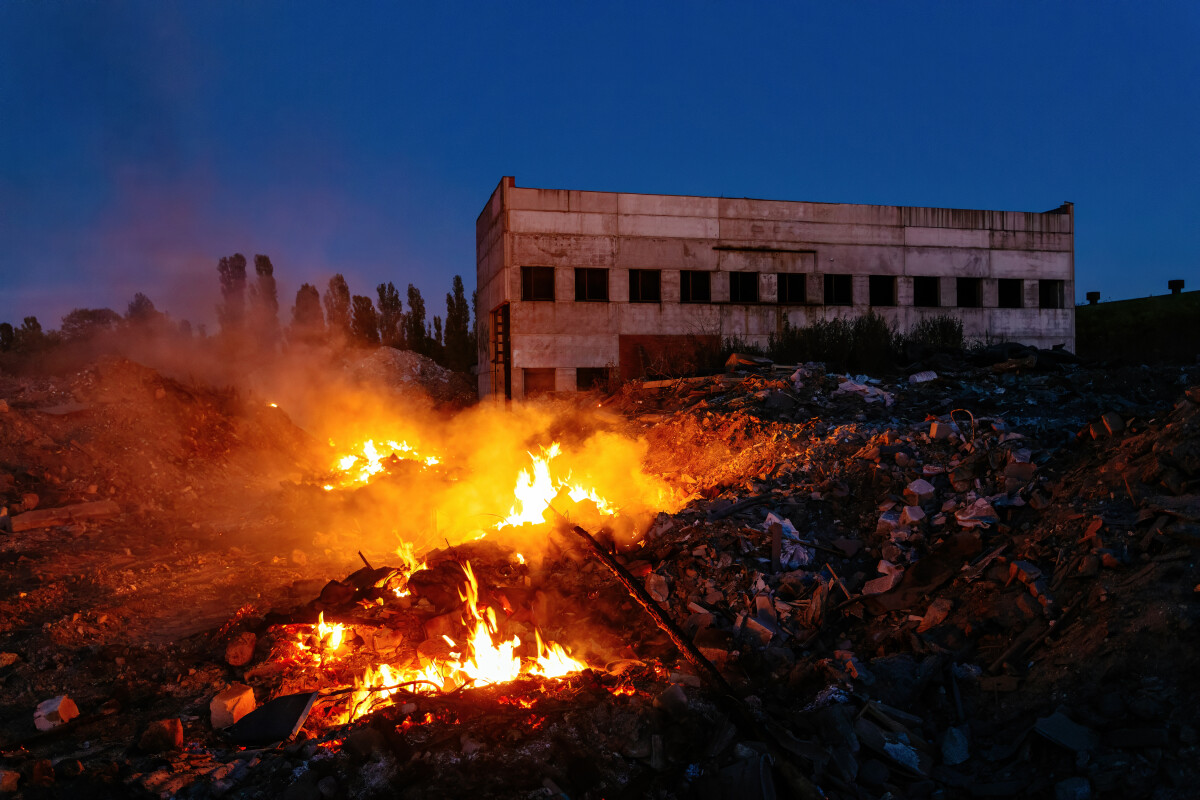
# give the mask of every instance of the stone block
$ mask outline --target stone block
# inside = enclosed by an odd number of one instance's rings
[[[212,727],[219,730],[234,724],[244,716],[255,709],[256,705],[254,693],[251,687],[238,683],[234,683],[213,698],[210,704],[210,711]]]

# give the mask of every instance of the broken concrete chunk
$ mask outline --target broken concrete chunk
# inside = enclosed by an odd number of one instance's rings
[[[696,647],[704,656],[718,666],[723,666],[728,658],[729,652],[733,645],[733,635],[726,631],[708,627],[698,631],[693,640]]]
[[[680,715],[688,709],[688,700],[683,687],[675,682],[654,699],[654,706],[664,710],[673,715]]]
[[[1096,748],[1099,743],[1099,737],[1094,731],[1087,727],[1074,722],[1061,711],[1057,711],[1047,717],[1039,718],[1034,727],[1035,732],[1054,743],[1076,752],[1087,752]]]
[[[650,573],[645,580],[645,587],[653,599],[660,603],[666,603],[669,597],[669,591],[667,582],[665,577],[656,573]]]
[[[890,590],[898,584],[903,576],[903,570],[885,560],[880,560],[877,569],[883,576],[865,583],[861,592],[865,595],[881,594]]]
[[[230,640],[226,648],[225,659],[228,664],[235,667],[247,665],[252,659],[257,638],[253,632],[246,631],[238,634]]]
[[[152,753],[161,753],[181,749],[183,745],[183,728],[181,720],[177,718],[172,718],[155,721],[151,723],[139,740],[139,747],[142,751]]]
[[[1120,415],[1110,411],[1102,415],[1101,419],[1108,434],[1114,436],[1124,431],[1125,425],[1123,420]]]
[[[909,383],[917,384],[929,382],[937,379],[937,373],[931,370],[925,370],[910,375],[908,379]]]
[[[930,438],[936,440],[942,440],[947,439],[952,435],[956,433],[956,429],[953,423],[934,421],[930,424],[929,434]]]
[[[948,598],[938,598],[930,604],[921,620],[917,629],[918,633],[922,633],[942,623],[948,616],[953,607],[953,601]]]
[[[1020,581],[1026,585],[1031,585],[1040,578],[1042,577],[1042,572],[1037,566],[1027,561],[1021,560],[1016,560],[1011,563],[1009,569],[1009,584],[1015,579]]]
[[[945,732],[942,742],[942,759],[944,764],[952,766],[965,762],[969,757],[969,747],[965,726],[949,727]]]
[[[1035,464],[1024,462],[1017,462],[1015,461],[1008,464],[1004,470],[1004,475],[1006,479],[1020,483],[1027,483],[1033,480],[1035,476],[1037,468]]]
[[[900,523],[906,525],[914,525],[924,520],[926,516],[924,511],[918,506],[906,506],[902,511],[900,515]]]
[[[253,688],[239,683],[234,683],[213,698],[210,704],[210,711],[212,727],[218,730],[230,726],[255,709],[256,705]]]
[[[743,622],[742,631],[754,642],[762,646],[768,645],[775,634],[772,625],[767,622],[754,617],[748,617]]]
[[[15,793],[18,789],[20,781],[20,774],[16,770],[0,769],[0,793]],[[7,410],[7,404],[3,410]]]
[[[924,479],[917,479],[909,484],[904,491],[904,495],[905,499],[909,505],[920,505],[933,499],[935,492],[934,486]]]
[[[902,525],[900,513],[894,510],[888,510],[881,515],[877,523],[876,533],[889,533]]]
[[[79,711],[75,703],[67,695],[61,695],[42,702],[38,705],[34,715],[34,721],[36,728],[40,731],[47,731],[64,724],[79,715]]]

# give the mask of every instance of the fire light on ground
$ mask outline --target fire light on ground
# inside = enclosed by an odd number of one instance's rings
[[[534,630],[534,650],[528,657],[520,655],[521,639],[515,635],[505,639],[493,608],[480,602],[479,586],[470,562],[463,562],[464,583],[458,594],[462,602],[462,620],[468,632],[461,642],[447,636],[442,637],[450,648],[444,657],[431,658],[427,663],[401,666],[385,663],[369,664],[354,679],[345,711],[339,717],[338,722],[352,722],[373,711],[392,704],[401,689],[410,694],[425,694],[451,691],[463,686],[481,686],[511,682],[524,674],[558,680],[586,669],[587,664],[570,656],[560,644],[543,640],[539,631]],[[338,623],[327,623],[322,612],[315,626],[299,626],[292,644],[294,648],[293,661],[311,668],[336,670],[338,659],[348,655],[342,644],[355,635],[353,629]]]

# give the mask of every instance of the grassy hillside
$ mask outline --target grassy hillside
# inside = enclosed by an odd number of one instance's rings
[[[1194,363],[1200,353],[1200,290],[1178,294],[1110,302],[1077,307],[1076,320],[1077,354],[1084,358],[1141,363],[1166,362]]]

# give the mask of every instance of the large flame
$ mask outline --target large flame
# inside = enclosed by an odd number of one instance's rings
[[[522,644],[518,635],[505,639],[500,633],[495,609],[479,603],[479,586],[470,562],[462,564],[465,582],[458,594],[463,603],[463,621],[467,628],[467,635],[462,645],[447,637],[446,642],[453,648],[445,659],[435,659],[426,664],[402,668],[384,663],[368,666],[355,680],[342,721],[351,722],[375,710],[393,704],[395,696],[402,688],[411,693],[425,693],[449,691],[466,684],[478,686],[511,682],[524,674],[554,679],[563,678],[588,668],[585,663],[572,657],[557,643],[544,641],[535,629],[535,654],[524,658],[517,653]],[[345,655],[341,650],[347,637],[344,625],[326,623],[321,613],[316,626],[305,626],[294,641],[296,648],[309,657],[310,663],[326,666],[331,660]]]
[[[596,489],[571,482],[571,473],[555,480],[551,475],[551,462],[560,455],[561,448],[557,441],[548,448],[543,448],[540,456],[529,453],[533,468],[519,472],[514,490],[515,502],[508,515],[496,527],[501,528],[526,524],[539,524],[545,521],[544,515],[556,497],[564,490],[573,502],[578,503],[586,499],[593,502],[600,513],[610,516],[618,514],[618,508],[598,493]]]

